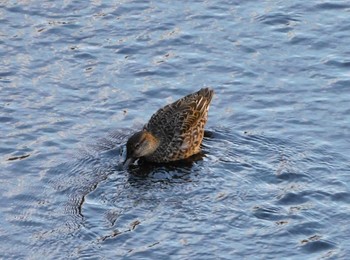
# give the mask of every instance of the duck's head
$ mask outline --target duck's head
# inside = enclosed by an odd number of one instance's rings
[[[126,145],[127,149],[127,154],[126,159],[124,163],[127,167],[130,163],[137,159],[142,157],[146,157],[150,155],[156,150],[159,145],[159,142],[157,138],[153,136],[150,132],[143,130],[144,131],[137,132],[131,136],[128,140]]]

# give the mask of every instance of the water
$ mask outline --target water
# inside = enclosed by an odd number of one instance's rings
[[[0,12],[0,137],[1,190],[0,255],[2,259],[112,259],[119,257],[134,259],[270,259],[345,259],[350,252],[348,220],[350,216],[349,165],[350,95],[349,52],[350,6],[347,1],[191,1],[179,4],[169,1],[122,1],[111,3],[96,1],[2,1]],[[120,165],[125,155],[124,144],[130,134],[141,127],[157,109],[204,86],[211,86],[215,91],[207,126],[208,134],[203,143],[203,155],[192,162],[180,165],[133,167],[126,171]]]

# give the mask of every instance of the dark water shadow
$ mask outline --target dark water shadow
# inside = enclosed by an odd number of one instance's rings
[[[167,163],[154,163],[145,161],[141,159],[135,164],[130,165],[127,170],[130,176],[129,177],[130,180],[135,179],[155,178],[166,179],[179,178],[180,176],[189,174],[194,164],[199,161],[202,161],[205,156],[204,152],[199,153],[188,158],[183,160]],[[168,174],[163,175],[167,172]]]

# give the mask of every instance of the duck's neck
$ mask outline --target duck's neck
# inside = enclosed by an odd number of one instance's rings
[[[148,145],[147,150],[148,150],[148,154],[152,154],[159,146],[160,142],[161,141],[157,138],[151,133],[147,131],[145,131],[144,135],[148,142],[147,141]]]

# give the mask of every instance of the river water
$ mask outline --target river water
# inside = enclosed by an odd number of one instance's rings
[[[0,2],[0,214],[0,258],[5,259],[252,259],[346,259],[350,252],[350,169],[350,5],[348,1],[189,1],[182,3],[174,1],[5,1]],[[121,165],[125,155],[125,142],[131,133],[139,129],[157,109],[205,86],[210,86],[216,92],[210,109],[206,136],[203,142],[203,153],[195,160],[177,165],[136,165],[125,171]]]

